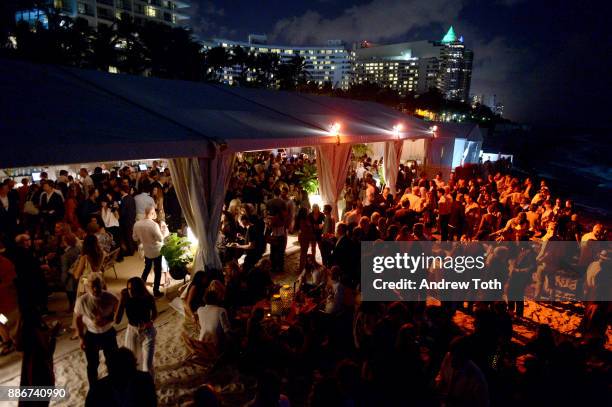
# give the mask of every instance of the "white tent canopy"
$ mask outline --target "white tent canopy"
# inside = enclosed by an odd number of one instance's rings
[[[67,160],[89,161],[119,159],[138,159],[153,156],[177,157],[186,156],[209,156],[212,150],[203,141],[211,140],[234,151],[259,150],[281,147],[308,146],[337,142],[336,137],[328,137],[331,123],[341,122],[341,143],[384,141],[393,137],[392,128],[398,121],[404,124],[403,138],[419,138],[428,136],[425,122],[375,103],[276,91],[240,88],[183,81],[175,81],[43,65],[7,60],[0,60],[0,131],[3,135],[3,142],[12,147],[10,154],[5,148],[0,154],[3,167],[35,165],[65,164]]]
[[[197,257],[204,263],[217,267],[220,263],[213,247],[215,230],[221,212],[221,207],[235,152],[271,149],[281,147],[315,146],[321,156],[318,165],[323,202],[336,205],[342,181],[346,178],[351,143],[391,142],[389,155],[398,156],[401,152],[396,145],[398,140],[432,138],[428,123],[376,103],[268,90],[229,87],[218,85],[113,74],[55,66],[39,65],[9,60],[0,60],[0,131],[1,137],[0,168],[161,157],[170,158],[170,167],[190,176],[173,180],[182,207],[191,211],[189,224],[203,247]],[[332,123],[341,123],[337,137],[329,132]],[[402,123],[402,133],[394,133],[393,126]],[[206,191],[198,192],[192,185],[201,185]],[[195,222],[199,215],[204,221]]]

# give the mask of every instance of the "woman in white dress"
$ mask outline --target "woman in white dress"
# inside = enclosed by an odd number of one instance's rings
[[[206,305],[198,308],[197,312],[200,331],[198,339],[203,342],[210,343],[216,347],[217,352],[221,353],[225,345],[230,328],[229,320],[226,309],[221,306],[223,300],[219,294],[219,290],[214,290],[209,287],[205,294],[205,301]]]
[[[219,358],[226,348],[227,341],[230,328],[229,319],[226,309],[221,306],[223,300],[224,288],[222,284],[215,280],[206,291],[204,297],[204,301],[206,305],[199,307],[196,312],[198,325],[200,330],[197,340],[184,333],[183,338],[190,352],[189,358],[195,363],[206,365],[214,364]]]
[[[85,237],[82,244],[80,257],[75,261],[73,269],[69,271],[77,282],[77,286],[76,297],[80,296],[86,292],[87,280],[92,273],[101,272],[104,260],[104,253],[99,244],[96,236],[90,234]],[[73,324],[74,332],[71,339],[77,339],[78,337],[76,330],[76,325],[74,317],[73,320]]]
[[[95,235],[87,235],[83,241],[81,254],[72,272],[74,277],[78,282],[77,294],[80,295],[85,293],[86,281],[90,274],[96,272],[102,272],[102,267],[105,255],[99,244]]]

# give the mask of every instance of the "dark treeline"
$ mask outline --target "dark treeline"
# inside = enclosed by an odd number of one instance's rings
[[[419,108],[437,112],[448,111],[466,115],[467,120],[486,120],[490,123],[501,120],[487,106],[473,107],[466,103],[445,100],[439,91],[432,89],[423,95],[409,94],[401,97],[395,90],[372,83],[353,84],[347,89],[334,88],[332,82],[320,83],[311,80],[303,57],[297,56],[288,61],[282,61],[277,54],[253,52],[241,47],[204,49],[189,29],[147,21],[143,24],[136,24],[128,14],[108,25],[100,24],[97,29],[90,27],[85,19],[73,19],[52,8],[44,8],[36,1],[32,1],[33,8],[45,9],[48,21],[45,25],[39,21],[33,26],[24,21],[15,22],[14,0],[9,0],[2,8],[2,25],[0,43],[0,57],[21,59],[37,63],[57,64],[96,70],[192,81],[228,82],[224,75],[230,67],[234,72],[233,85],[245,87],[268,88],[317,94],[378,102],[411,113]]]

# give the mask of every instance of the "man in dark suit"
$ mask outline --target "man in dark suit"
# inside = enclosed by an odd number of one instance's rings
[[[11,186],[12,180],[5,180],[0,186],[0,239],[2,239],[7,247],[12,247],[17,230],[17,221],[19,214],[19,199],[17,194],[12,193]]]
[[[90,188],[88,194],[89,192],[88,198],[80,202],[77,207],[77,211],[79,222],[84,230],[86,230],[88,225],[94,216],[97,220],[99,225],[104,225],[100,214],[101,208],[100,204],[98,200],[100,195],[99,190],[95,188]]]
[[[91,174],[91,178],[96,188],[101,188],[101,187],[103,183],[107,178],[107,174],[104,174],[103,171],[102,167],[95,167],[93,174]]]
[[[348,280],[354,285],[358,284],[360,277],[359,268],[357,262],[359,259],[359,247],[348,237],[348,226],[344,223],[338,223],[336,230],[336,236],[337,240],[332,255],[332,263],[340,267],[344,276],[348,277]]]
[[[53,234],[55,227],[55,223],[60,220],[63,219],[65,211],[64,200],[60,192],[54,188],[52,181],[46,181],[42,183],[43,191],[40,196],[40,201],[39,205],[41,214],[49,231]]]
[[[119,218],[122,252],[122,256],[132,256],[137,247],[132,237],[134,225],[136,221],[136,206],[134,198],[130,193],[130,187],[123,184],[121,191],[121,200],[119,208]]]
[[[48,287],[45,277],[45,271],[48,271],[48,265],[42,265],[32,250],[32,241],[30,236],[26,234],[20,234],[15,237],[15,246],[8,254],[9,259],[13,262],[17,276],[16,284],[17,286],[19,306],[22,316],[34,316],[47,313]]]

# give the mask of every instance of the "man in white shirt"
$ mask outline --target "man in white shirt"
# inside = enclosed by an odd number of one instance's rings
[[[163,245],[163,236],[159,224],[154,221],[156,215],[155,206],[147,206],[144,212],[144,219],[138,221],[134,224],[133,233],[133,240],[143,245],[145,260],[145,265],[142,278],[145,283],[152,266],[154,267],[154,288],[153,293],[155,297],[163,296],[159,289],[161,279],[162,257],[160,252]]]
[[[363,163],[361,161],[358,165],[358,167],[356,170],[356,175],[358,180],[361,180],[363,177],[366,171],[366,170]]]
[[[90,190],[94,188],[94,183],[92,178],[90,177],[86,168],[81,168],[79,172],[83,189],[84,194],[86,199],[88,199]]]
[[[76,319],[77,330],[81,343],[81,347],[85,352],[87,363],[87,373],[90,387],[98,381],[99,351],[103,350],[106,361],[110,358],[112,353],[118,349],[116,338],[116,332],[113,326],[114,317],[118,302],[117,298],[111,293],[104,289],[104,281],[101,273],[92,273],[87,279],[87,292],[77,299],[74,311]]]
[[[366,182],[366,186],[365,197],[363,202],[363,206],[370,206],[375,204],[376,191],[375,182],[372,177],[368,177]]]
[[[134,198],[136,209],[136,221],[141,220],[145,218],[145,209],[151,206],[155,207],[155,202],[153,198],[149,194],[149,186],[144,186],[140,191],[140,193],[134,196]]]
[[[584,270],[589,266],[591,262],[595,261],[599,252],[597,249],[601,247],[595,242],[606,240],[606,232],[602,223],[598,223],[593,226],[592,231],[583,235],[580,242],[580,253],[578,265]]]
[[[410,192],[402,196],[401,201],[408,200],[410,203],[409,208],[414,211],[418,211],[420,208],[419,209],[419,204],[421,199],[419,196],[419,187],[415,186],[413,186],[411,192]]]

